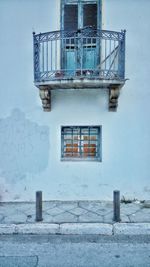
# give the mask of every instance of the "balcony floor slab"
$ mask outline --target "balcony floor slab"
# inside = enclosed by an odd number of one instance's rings
[[[88,89],[97,88],[101,89],[106,88],[112,89],[111,88],[122,88],[125,82],[124,80],[106,80],[98,79],[94,78],[94,79],[81,78],[79,79],[61,79],[53,80],[49,81],[35,82],[36,87],[37,87],[40,89],[47,89],[51,90],[60,89]]]

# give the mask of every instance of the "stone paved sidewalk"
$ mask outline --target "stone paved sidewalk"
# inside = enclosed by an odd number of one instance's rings
[[[46,223],[97,223],[95,222],[102,223],[113,223],[113,203],[106,201],[43,201],[43,222]],[[26,202],[4,203],[0,202],[0,224],[21,223],[35,223],[35,202]],[[128,204],[121,203],[121,222],[134,222],[138,223],[145,222],[150,222],[150,201],[141,203],[136,201]]]

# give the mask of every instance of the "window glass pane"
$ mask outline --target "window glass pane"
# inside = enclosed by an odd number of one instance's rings
[[[83,25],[84,27],[91,26],[95,28],[97,28],[97,4],[84,4],[83,11]]]
[[[78,7],[77,5],[73,5],[69,4],[70,5],[65,5],[64,8],[64,30],[69,31],[76,31],[78,28]]]

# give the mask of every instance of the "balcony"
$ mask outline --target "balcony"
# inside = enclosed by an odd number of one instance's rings
[[[81,88],[86,89],[101,88],[99,89],[107,88],[109,91],[109,110],[116,111],[118,103],[118,99],[121,87],[125,84],[125,31],[117,32],[114,31],[98,30],[88,27],[89,28],[80,29],[76,32],[57,31],[37,34],[33,33],[34,51],[34,83],[40,90],[40,96],[42,100],[44,110],[49,111],[51,108],[51,90],[58,89],[77,89]]]

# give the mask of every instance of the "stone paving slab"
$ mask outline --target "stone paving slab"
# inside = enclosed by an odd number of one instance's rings
[[[104,217],[100,215],[95,213],[95,212],[90,211],[85,214],[79,216],[79,222],[104,222],[103,218]]]
[[[77,223],[75,222],[82,223],[113,223],[113,203],[110,201],[80,201],[43,201],[43,222],[48,223]],[[0,223],[2,224],[7,223],[5,224],[14,223],[35,223],[35,202],[12,202],[4,203],[0,202]],[[121,222],[125,223],[130,222],[140,223],[145,222],[150,223],[150,206],[149,201],[143,203],[139,202],[135,202],[126,204],[121,202]]]

